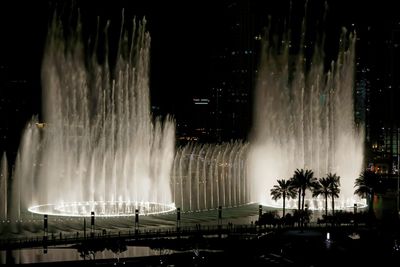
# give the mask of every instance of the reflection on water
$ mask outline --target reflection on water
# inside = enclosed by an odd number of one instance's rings
[[[86,256],[75,248],[62,246],[64,247],[48,247],[46,254],[43,248],[37,248],[8,251],[0,251],[0,263],[3,264],[7,263],[16,264],[43,263],[42,262],[72,261],[84,260],[99,259],[114,259],[129,257],[135,257],[152,256],[157,255],[157,251],[153,250],[148,247],[144,247],[132,246],[126,247],[126,250],[121,252],[114,252],[113,250],[107,249],[86,254]]]

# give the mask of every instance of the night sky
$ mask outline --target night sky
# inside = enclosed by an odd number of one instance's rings
[[[222,6],[214,4],[210,5],[184,4],[176,2],[167,4],[163,1],[100,1],[74,1],[74,6],[78,6],[81,10],[83,24],[92,24],[96,22],[96,17],[106,18],[118,23],[121,19],[122,10],[124,7],[127,19],[135,16],[140,19],[145,16],[148,22],[147,27],[152,37],[151,60],[151,87],[155,104],[165,106],[167,112],[171,112],[174,105],[170,101],[165,101],[165,97],[173,102],[175,97],[187,91],[200,90],[207,62],[208,53],[218,41],[217,36],[219,20],[223,19],[218,12]],[[31,97],[36,98],[40,91],[40,67],[49,18],[51,17],[55,6],[60,10],[69,8],[71,1],[17,1],[7,4],[1,3],[1,17],[0,30],[2,34],[1,51],[1,64],[7,66],[12,74],[18,76],[19,79],[26,79],[34,83],[36,87]],[[33,110],[40,110],[40,104],[33,103]],[[163,103],[158,103],[158,98],[163,99]]]
[[[9,117],[10,124],[9,138],[18,143],[21,128],[32,115],[41,113],[40,69],[47,27],[55,5],[59,9],[70,9],[71,3],[81,9],[83,23],[95,23],[97,16],[119,21],[124,7],[127,18],[146,16],[148,23],[148,29],[152,38],[151,61],[151,84],[152,104],[160,107],[160,114],[171,113],[178,117],[185,112],[192,96],[202,94],[206,89],[212,55],[221,48],[224,41],[226,7],[236,1],[161,1],[157,0],[143,1],[122,0],[104,1],[72,1],[15,0],[15,1],[0,1],[0,41],[1,97],[11,99],[8,104],[2,103],[2,117]],[[384,25],[384,21],[395,19],[397,15],[392,1],[345,1],[335,1],[329,1],[328,22],[326,26],[327,32],[333,33],[327,37],[328,42],[335,40],[342,26],[352,27],[352,23],[363,29],[372,24],[377,29]],[[280,18],[287,18],[289,1],[272,0],[266,1],[249,1],[254,6],[259,5],[257,27],[256,31],[260,31],[267,22],[267,14]],[[325,1],[310,0],[309,17],[320,16]],[[294,17],[305,1],[294,1]],[[4,85],[15,82],[15,89],[4,92]],[[361,49],[358,53],[359,57],[371,57],[371,51],[366,52]],[[4,115],[4,110],[17,113]],[[259,17],[262,13],[266,14],[265,19]],[[22,110],[15,111],[14,107],[21,107]],[[376,30],[376,38],[381,38]],[[334,44],[329,49],[335,50]],[[378,56],[380,51],[375,51]]]

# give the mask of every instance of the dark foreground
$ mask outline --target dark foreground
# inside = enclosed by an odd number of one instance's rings
[[[145,257],[104,259],[100,260],[88,260],[61,262],[41,263],[41,265],[56,266],[85,266],[89,265],[110,266],[120,265],[129,266],[212,266],[217,265],[236,266],[245,264],[249,266],[346,266],[350,265],[367,266],[375,265],[380,266],[397,266],[400,260],[399,241],[399,235],[396,229],[369,227],[350,228],[346,227],[319,227],[317,228],[306,228],[302,230],[294,228],[288,229],[273,229],[262,234],[251,234],[230,235],[219,237],[205,237],[200,235],[187,238],[173,239],[160,239],[156,242],[149,244],[153,250],[157,250],[157,255]],[[326,239],[328,231],[330,239]],[[127,243],[123,245],[129,246],[131,244]]]

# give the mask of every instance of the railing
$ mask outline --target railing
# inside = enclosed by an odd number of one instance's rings
[[[152,228],[136,230],[120,231],[113,231],[97,230],[93,232],[80,232],[64,234],[62,233],[56,235],[51,233],[47,236],[41,236],[21,238],[0,239],[0,250],[17,248],[38,247],[44,244],[51,246],[70,244],[78,243],[93,239],[112,239],[119,238],[123,239],[140,240],[159,239],[159,238],[197,235],[226,234],[233,232],[256,232],[257,229],[248,225],[237,225],[233,226],[225,225],[208,225],[206,226],[185,227],[175,228]]]
[[[204,237],[211,236],[225,237],[230,236],[251,236],[255,238],[260,235],[278,229],[300,229],[295,226],[274,226],[270,225],[260,226],[256,226],[253,224],[236,225],[232,224],[222,225],[198,225],[194,226],[185,226],[178,228],[147,228],[138,230],[118,231],[113,231],[97,230],[93,232],[80,232],[64,234],[62,233],[57,234],[51,233],[47,236],[41,236],[21,238],[0,239],[0,250],[4,250],[50,246],[55,246],[81,243],[86,241],[95,240],[101,241],[111,239],[121,239],[132,242],[139,241],[145,241],[156,240],[164,238],[179,238],[200,235]],[[326,224],[320,224],[315,221],[304,226],[303,229],[318,228],[325,228]],[[348,228],[354,227],[354,224],[343,224],[338,227]]]

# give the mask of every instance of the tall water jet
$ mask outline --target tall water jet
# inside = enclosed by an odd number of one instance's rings
[[[339,42],[340,46],[336,61],[332,62],[328,71],[324,70],[324,43],[320,41],[315,43],[312,57],[305,56],[304,50],[307,44],[304,40],[304,27],[298,51],[293,52],[291,46],[295,46],[294,41],[290,39],[290,30],[279,37],[267,34],[264,42],[255,96],[254,125],[249,156],[249,176],[252,180],[252,192],[253,200],[269,205],[274,205],[269,192],[278,179],[290,179],[297,168],[304,168],[313,170],[316,177],[323,177],[330,172],[335,173],[341,177],[341,193],[335,207],[342,208],[353,205],[358,200],[354,198],[354,182],[362,170],[364,137],[363,127],[355,125],[354,116],[354,78],[355,35],[349,34],[344,31]],[[310,208],[323,209],[317,202],[309,202]],[[294,201],[292,208],[296,205]]]
[[[198,211],[202,210],[215,209],[220,206],[227,207],[233,207],[249,203],[250,196],[247,175],[247,156],[248,144],[237,141],[236,142],[217,144],[189,144],[178,149],[174,161],[171,180],[173,185],[172,192],[174,203],[184,211]]]
[[[10,217],[13,221],[21,219],[21,211],[26,210],[35,198],[36,188],[34,184],[36,176],[40,167],[40,163],[37,163],[38,144],[40,143],[40,135],[37,124],[32,123],[38,119],[34,118],[27,126],[22,136],[20,145],[15,162],[15,167],[11,176],[12,187],[11,188],[11,196]]]
[[[145,30],[145,19],[138,23],[134,19],[130,24],[122,20],[119,44],[115,61],[111,59],[113,55],[108,48],[108,31],[111,21],[105,24],[104,36],[99,32],[95,39],[92,53],[82,40],[82,25],[78,22],[75,31],[69,34],[63,31],[63,24],[55,18],[49,30],[42,66],[43,111],[45,124],[39,123],[35,118],[27,125],[18,155],[15,178],[18,184],[24,184],[19,193],[22,208],[29,207],[31,212],[71,216],[88,216],[92,210],[99,216],[133,215],[138,208],[141,214],[148,214],[167,211],[174,208],[172,201],[170,186],[170,173],[174,156],[175,125],[172,119],[168,117],[163,121],[159,118],[153,119],[150,109],[149,82],[149,64],[150,36]],[[99,51],[105,51],[104,60],[98,60]],[[104,39],[106,43],[102,47],[98,41]]]
[[[0,219],[7,219],[7,210],[8,184],[8,164],[7,159],[5,151],[2,156],[0,170]]]

